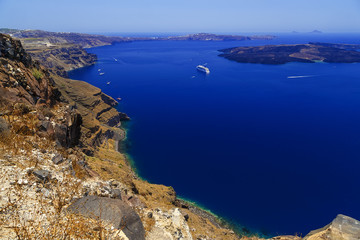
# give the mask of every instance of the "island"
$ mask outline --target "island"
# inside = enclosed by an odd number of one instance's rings
[[[284,64],[290,62],[297,62],[312,63],[317,62],[340,63],[351,63],[360,62],[360,52],[356,50],[360,50],[360,45],[350,44],[315,43],[310,43],[306,44],[280,45],[271,45],[248,47],[237,47],[219,50],[222,54],[218,55],[227,59],[243,63],[277,64]]]

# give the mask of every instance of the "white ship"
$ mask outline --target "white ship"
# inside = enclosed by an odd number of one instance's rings
[[[199,65],[196,67],[198,71],[205,72],[207,74],[211,73],[210,72],[209,68],[208,68],[203,65]]]

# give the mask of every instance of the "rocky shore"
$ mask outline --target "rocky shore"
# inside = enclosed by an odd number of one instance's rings
[[[55,74],[40,63],[45,60],[35,61],[23,48],[21,42],[13,39],[9,35],[0,34],[0,190],[0,239],[109,239],[152,240],[195,239],[199,240],[212,239],[261,239],[255,236],[246,237],[231,230],[210,214],[178,198],[173,188],[161,185],[151,184],[138,178],[131,168],[123,153],[116,150],[117,142],[124,140],[125,133],[121,126],[122,122],[130,119],[127,115],[116,111],[117,102],[99,89],[84,82],[67,79]],[[360,225],[357,220],[339,214],[332,223],[321,229],[309,233],[304,239],[309,240],[341,240],[360,239]],[[303,239],[296,236],[280,236],[271,239]]]

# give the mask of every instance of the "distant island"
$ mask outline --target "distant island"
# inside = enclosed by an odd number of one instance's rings
[[[322,31],[318,30],[313,30],[313,31],[309,33],[322,33]]]
[[[318,30],[314,30],[310,32],[307,33],[324,33],[322,31]],[[293,30],[291,33],[295,34],[300,33],[300,32]]]
[[[251,47],[238,47],[219,50],[222,54],[218,55],[227,59],[243,63],[277,64],[282,64],[290,62],[299,62],[312,63],[322,61],[320,62],[337,63],[349,63],[360,62],[360,52],[356,50],[360,49],[360,45],[348,44],[317,43],[311,43],[306,44],[282,45],[271,45]]]
[[[162,38],[158,38],[155,40],[163,40],[190,41],[188,40],[195,41],[234,41],[255,40],[271,40],[275,38],[275,36],[269,35],[256,35],[252,36],[232,35],[221,35],[206,33],[200,33],[196,34],[191,34],[183,36],[173,36]]]

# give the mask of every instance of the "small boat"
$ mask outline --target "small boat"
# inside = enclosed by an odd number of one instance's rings
[[[109,82],[111,81],[107,82],[107,85],[110,85],[111,82]]]
[[[106,73],[100,72],[99,75],[101,76],[105,74]]]
[[[119,60],[115,58],[113,59],[117,62]]]
[[[211,73],[210,72],[209,68],[208,68],[203,65],[199,65],[195,68],[199,71],[204,72],[207,74]]]
[[[119,97],[116,99],[119,101],[123,100]]]
[[[102,71],[100,70],[102,69],[98,69],[98,72]]]

